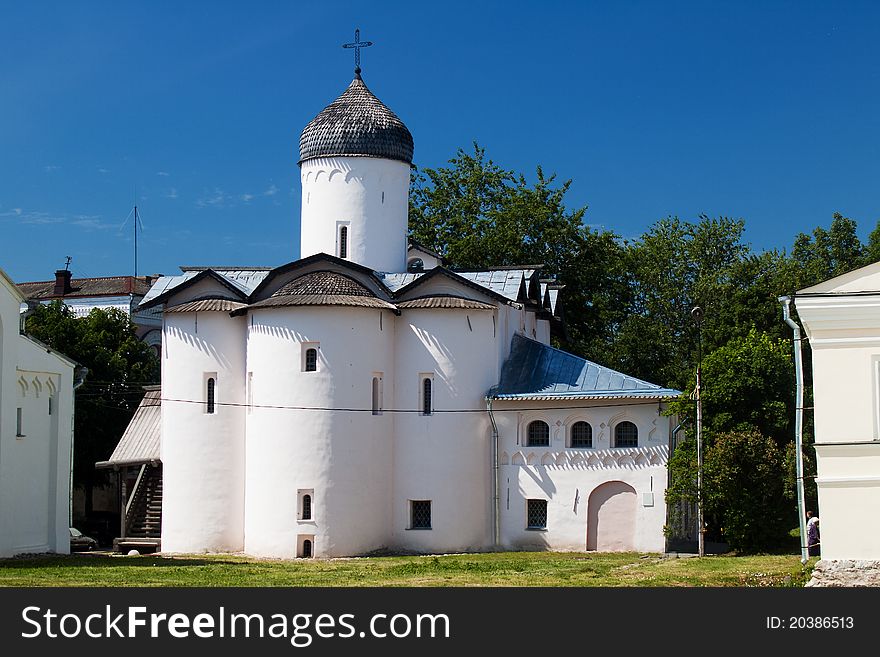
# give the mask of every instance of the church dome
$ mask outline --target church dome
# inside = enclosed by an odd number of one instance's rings
[[[341,95],[318,114],[304,129],[300,138],[300,163],[309,159],[321,157],[346,156],[373,157],[400,161],[411,165],[414,149],[412,135],[402,121],[367,88],[360,75],[356,74],[350,85]]]

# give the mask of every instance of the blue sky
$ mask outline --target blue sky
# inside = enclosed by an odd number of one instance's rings
[[[70,254],[75,277],[133,273],[131,224],[119,230],[136,200],[142,217],[138,273],[176,273],[178,265],[278,265],[298,257],[300,200],[297,159],[298,135],[307,122],[345,89],[352,77],[353,55],[340,45],[352,40],[355,27],[376,45],[363,51],[364,82],[409,126],[415,141],[415,164],[422,168],[441,166],[461,148],[478,141],[497,164],[532,175],[537,164],[573,183],[567,199],[571,207],[589,206],[585,221],[632,239],[658,219],[675,214],[688,220],[703,214],[744,218],[753,249],[789,248],[796,233],[828,225],[835,210],[855,219],[864,238],[880,217],[880,4],[869,2],[367,2],[15,2],[0,0],[0,266],[16,281],[49,279]]]

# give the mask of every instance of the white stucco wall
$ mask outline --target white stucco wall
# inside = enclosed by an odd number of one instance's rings
[[[665,547],[663,529],[666,519],[665,493],[670,418],[659,416],[657,403],[635,404],[615,400],[606,402],[573,401],[568,408],[557,402],[494,402],[494,409],[500,437],[501,487],[501,536],[503,546],[514,549],[584,550],[597,547],[602,550],[626,549],[661,553]],[[601,509],[591,509],[599,521],[597,535],[588,543],[591,495],[608,482],[621,482],[631,488],[635,495],[631,535],[617,536],[618,527],[604,522]],[[526,499],[547,499],[547,531],[526,529]],[[632,421],[639,428],[639,446],[635,448],[612,448],[614,427],[621,421]],[[568,447],[571,427],[576,421],[587,421],[593,428],[593,449]],[[545,421],[550,427],[550,445],[546,447],[528,447],[527,442],[528,425],[535,420]],[[602,498],[600,489],[592,502]]]
[[[163,493],[162,550],[172,552],[241,551],[244,545],[245,371],[245,317],[231,318],[227,312],[171,313],[165,316],[162,365],[162,435]],[[210,375],[215,379],[215,413],[206,413],[206,380]]]
[[[394,448],[394,496],[393,525],[395,546],[418,551],[448,551],[476,549],[491,546],[491,481],[489,423],[484,400],[486,392],[497,381],[499,369],[493,323],[494,311],[408,309],[400,317],[396,344],[395,407],[406,411],[396,417]],[[431,500],[432,526],[430,530],[410,529],[410,500]],[[422,403],[421,382],[425,375],[433,377],[433,415],[427,416],[418,413]]]
[[[865,280],[859,280],[855,272],[841,276],[841,285],[835,285],[833,280],[815,287],[828,291],[828,295],[796,297],[795,304],[808,338],[812,353],[817,482],[822,559],[880,559],[880,533],[871,530],[880,511],[880,372],[880,293],[853,295],[840,294],[852,290],[865,290],[876,278],[873,265],[866,268]]]
[[[335,157],[306,160],[301,166],[302,199],[301,214],[301,258],[321,252],[339,256],[338,237],[340,224],[348,225],[348,250],[347,259],[378,271],[401,272],[406,271],[408,196],[410,178],[410,165],[402,162],[378,158],[362,157]]]
[[[69,509],[74,363],[19,334],[19,309],[21,298],[8,278],[0,269],[0,557],[29,552],[69,553]],[[17,430],[17,411],[20,407],[22,417],[21,436]]]
[[[371,415],[371,384],[374,373],[382,373],[385,408],[391,408],[394,397],[394,317],[391,311],[357,307],[305,306],[288,308],[252,309],[248,329],[248,371],[252,373],[253,409],[247,417],[247,514],[245,548],[249,554],[282,557],[297,556],[298,536],[314,536],[314,556],[325,557],[354,555],[389,546],[390,525],[392,456],[391,447],[395,414]],[[313,517],[310,521],[298,520],[298,491],[313,491]],[[302,371],[304,345],[318,347],[318,369],[314,372]]]

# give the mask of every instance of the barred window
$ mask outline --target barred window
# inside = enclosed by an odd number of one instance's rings
[[[312,500],[311,495],[305,494],[302,499],[302,520],[310,520],[312,516]]]
[[[422,388],[422,415],[432,415],[433,410],[432,397],[432,379],[428,377],[423,379]]]
[[[305,358],[305,372],[312,372],[317,371],[317,349],[313,348],[306,349]]]
[[[431,500],[411,500],[411,529],[431,529]]]
[[[215,379],[211,377],[207,379],[206,390],[206,413],[211,414],[215,413]]]
[[[573,448],[592,448],[592,428],[589,423],[582,421],[578,421],[572,425],[570,446]]]
[[[638,429],[634,423],[627,421],[618,423],[615,429],[615,447],[638,447]]]
[[[542,499],[527,499],[527,529],[546,529],[547,525],[547,501]]]
[[[381,377],[375,376],[372,379],[372,415],[382,415],[381,392],[381,385],[382,381]]]
[[[531,422],[528,426],[528,446],[549,446],[549,433],[550,431],[549,426],[546,422],[539,420]]]
[[[308,539],[303,540],[302,555],[303,558],[312,558],[312,541]]]
[[[347,258],[348,234],[348,226],[341,226],[339,233],[339,257],[343,259]]]

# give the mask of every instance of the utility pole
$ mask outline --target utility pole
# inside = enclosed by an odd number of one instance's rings
[[[702,416],[701,393],[701,323],[703,315],[702,309],[698,306],[692,309],[691,314],[697,326],[698,347],[695,396],[696,400],[696,430],[697,452],[697,521],[698,543],[698,555],[702,557],[705,553],[703,517],[702,474],[703,466],[702,443]]]

